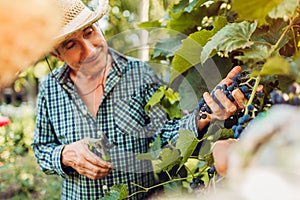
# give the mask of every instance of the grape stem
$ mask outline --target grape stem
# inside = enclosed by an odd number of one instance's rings
[[[255,81],[255,85],[253,87],[250,98],[249,99],[246,106],[244,115],[247,115],[249,112],[248,107],[251,103],[252,104],[253,101],[256,93],[257,91],[257,89],[259,85],[261,78],[262,77],[258,76],[257,77]]]
[[[298,14],[291,20],[290,21],[290,22],[288,26],[283,33],[277,42],[273,47],[270,52],[270,55],[274,52],[279,49],[279,47],[284,40],[289,31],[291,30],[296,23],[299,16]]]
[[[135,192],[127,196],[129,198],[139,193],[146,193],[150,191],[150,190],[160,186],[166,185],[166,184],[174,182],[179,181],[187,180],[187,177],[183,177],[185,178],[178,178],[174,179],[158,184],[151,187],[144,187],[140,185],[136,184],[132,182],[131,184],[136,186],[142,189],[142,190]]]

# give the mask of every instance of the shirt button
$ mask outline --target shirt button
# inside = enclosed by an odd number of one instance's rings
[[[108,186],[107,185],[103,185],[102,188],[104,191],[107,190],[108,190]]]
[[[87,111],[86,110],[82,110],[83,115],[87,115]]]

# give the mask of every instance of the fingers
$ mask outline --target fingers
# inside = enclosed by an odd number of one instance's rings
[[[236,89],[232,91],[232,95],[235,100],[235,101],[239,108],[243,109],[244,107],[245,109],[245,106],[248,100],[245,97],[242,91],[238,89]]]
[[[242,68],[239,66],[235,66],[228,74],[226,77],[226,78],[231,79],[239,73],[243,72],[242,71]]]
[[[263,92],[263,85],[258,85],[257,90],[255,91],[259,92]]]
[[[83,156],[86,160],[88,162],[100,167],[107,168],[112,168],[112,164],[109,162],[103,160],[98,157],[98,156],[88,149],[88,145],[84,145],[82,149],[84,150],[80,153],[82,153],[82,158]]]
[[[234,113],[236,110],[237,109],[235,104],[227,98],[227,97],[219,88],[217,91],[216,89],[215,96],[217,97],[218,101],[222,103],[225,112],[230,114],[230,115]]]
[[[226,78],[221,81],[219,85],[224,85],[222,84],[230,85],[232,82],[232,78],[238,74],[242,72],[242,68],[240,66],[236,66],[227,74]]]
[[[80,163],[76,164],[75,162],[73,168],[80,174],[86,176],[91,179],[94,180],[100,179],[106,176],[110,173],[112,169],[110,168],[104,168],[95,166],[89,163],[84,164]]]
[[[230,101],[227,97],[222,91],[222,90],[219,89],[214,92],[214,94],[216,99],[215,99],[207,92],[203,94],[203,97],[205,101],[212,111],[212,118],[215,119],[224,120],[231,116],[237,109],[237,108],[236,104]]]
[[[212,96],[207,92],[206,91],[203,95],[203,97],[206,103],[210,108],[214,114],[222,113],[222,109],[220,107],[217,102],[215,102]]]
[[[94,180],[100,179],[106,176],[110,173],[112,169],[112,165],[109,163],[98,158],[99,161],[95,162],[90,162],[89,158],[82,156],[83,157],[79,157],[75,160],[74,160],[72,168],[76,170],[79,174],[86,176],[91,179]],[[100,165],[98,164],[101,163]]]
[[[86,140],[81,140],[76,142],[75,142],[65,146],[62,152],[62,163],[66,166],[70,166],[80,174],[88,177],[94,180],[102,178],[106,176],[111,172],[112,168],[112,164],[109,162],[103,160],[89,150],[88,145],[85,141]]]

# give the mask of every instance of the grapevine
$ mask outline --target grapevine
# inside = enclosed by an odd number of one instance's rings
[[[233,138],[237,139],[243,136],[243,132],[252,125],[252,120],[262,115],[275,104],[288,104],[300,107],[300,62],[299,51],[300,37],[298,33],[300,30],[299,1],[293,0],[294,5],[286,0],[279,1],[257,0],[246,2],[242,0],[222,1],[188,1],[182,0],[170,8],[169,21],[162,23],[160,27],[166,27],[188,35],[176,52],[172,55],[161,49],[155,49],[156,58],[172,61],[172,71],[170,81],[170,85],[178,80],[178,74],[192,80],[191,84],[195,92],[199,90],[198,83],[195,79],[199,78],[195,72],[195,66],[203,64],[210,58],[216,61],[220,58],[228,67],[228,61],[231,67],[239,65],[243,68],[243,72],[232,78],[232,83],[228,85],[219,85],[209,93],[216,102],[219,100],[215,97],[216,90],[222,90],[230,100],[234,101],[231,91],[238,89],[242,92],[247,100],[244,104],[244,108],[237,110],[232,117],[224,121],[214,121],[210,123],[201,139],[197,138],[190,132],[186,131],[180,132],[178,141],[175,146],[154,150],[159,152],[156,157],[152,157],[151,151],[146,155],[139,155],[137,159],[148,159],[153,161],[155,170],[159,177],[166,174],[167,180],[162,181],[158,186],[167,186],[177,182],[188,194],[213,189],[215,184],[223,180],[216,172],[212,155],[212,148],[215,141],[222,139]],[[203,89],[198,96],[200,100],[197,104],[196,109],[191,110],[198,120],[206,119],[212,111],[201,96],[207,90]],[[185,88],[178,88],[181,97],[189,96],[185,93]],[[170,40],[166,40],[166,45],[162,39],[158,46],[168,46]],[[139,186],[144,193],[157,187],[146,188]],[[227,67],[219,63],[220,71]],[[147,102],[152,106],[159,103],[156,98],[155,103]],[[263,6],[265,10],[256,9]],[[263,91],[259,90],[262,85]],[[149,21],[149,26],[153,25]],[[161,89],[160,93],[165,93]]]

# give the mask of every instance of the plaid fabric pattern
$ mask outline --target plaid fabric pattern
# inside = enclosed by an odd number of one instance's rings
[[[147,187],[155,184],[151,162],[143,160],[136,160],[136,155],[147,152],[151,141],[160,134],[164,145],[170,140],[176,141],[179,129],[188,129],[197,134],[194,114],[187,115],[180,120],[168,120],[165,114],[159,106],[154,107],[147,116],[144,110],[145,104],[161,84],[159,80],[149,65],[134,58],[124,56],[110,49],[110,53],[113,58],[113,66],[109,73],[104,90],[104,95],[98,111],[96,119],[92,117],[87,108],[76,92],[74,85],[68,76],[70,69],[65,65],[53,71],[55,76],[49,74],[45,81],[40,84],[36,113],[36,127],[32,146],[38,163],[43,171],[47,174],[57,174],[63,178],[61,199],[100,199],[114,184],[126,184],[130,195],[139,190],[131,182]],[[85,137],[97,138],[106,136],[110,143],[115,144],[110,151],[110,155],[114,168],[110,175],[102,179],[94,181],[81,175],[71,168],[63,168],[61,161],[61,152],[64,145],[77,141]],[[130,198],[139,200],[144,198],[147,194],[141,193]]]

